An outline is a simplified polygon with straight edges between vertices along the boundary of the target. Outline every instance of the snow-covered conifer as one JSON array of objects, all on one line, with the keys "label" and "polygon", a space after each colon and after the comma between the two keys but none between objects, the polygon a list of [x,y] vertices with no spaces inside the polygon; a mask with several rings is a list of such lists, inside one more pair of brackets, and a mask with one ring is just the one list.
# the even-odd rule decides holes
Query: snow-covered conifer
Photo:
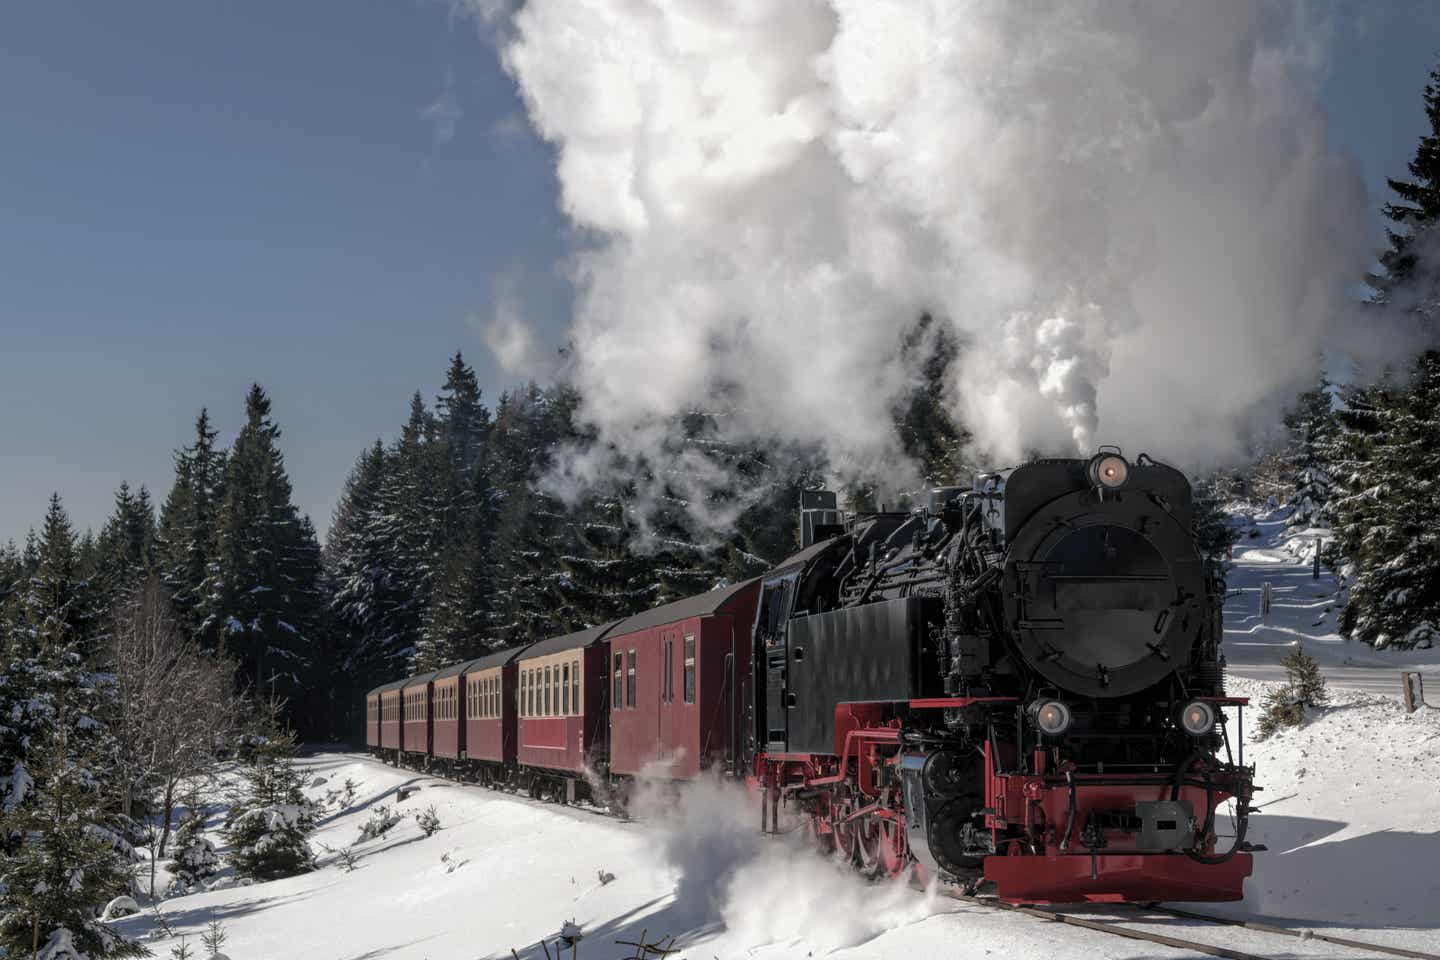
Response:
[{"label": "snow-covered conifer", "polygon": [[[69,703],[62,693],[54,707],[54,724],[32,748],[29,764],[36,780],[25,801],[0,817],[0,833],[13,839],[0,850],[0,947],[16,956],[28,956],[39,946],[68,940],[75,951],[93,958],[143,955],[143,949],[96,921],[103,906],[128,888],[128,865],[111,841],[111,833],[103,828],[103,786],[93,773],[100,764],[93,742],[88,745],[72,734]],[[65,956],[53,945],[54,956]]]},{"label": "snow-covered conifer", "polygon": [[263,748],[255,753],[254,762],[243,769],[244,796],[228,810],[224,834],[231,848],[228,858],[239,876],[267,880],[308,872],[315,868],[315,858],[306,840],[318,821],[319,808],[303,794],[301,777],[292,763],[293,739],[286,734],[268,737]]}]

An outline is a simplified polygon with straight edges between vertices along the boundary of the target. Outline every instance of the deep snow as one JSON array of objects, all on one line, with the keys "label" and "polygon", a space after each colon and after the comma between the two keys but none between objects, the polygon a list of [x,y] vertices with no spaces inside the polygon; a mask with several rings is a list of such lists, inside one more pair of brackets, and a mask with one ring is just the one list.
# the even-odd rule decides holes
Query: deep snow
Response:
[{"label": "deep snow", "polygon": [[[604,960],[631,955],[614,941],[678,935],[683,958],[867,957],[1042,958],[1101,955],[1117,958],[1185,956],[1183,952],[970,906],[894,884],[867,885],[804,849],[799,837],[761,839],[752,802],[730,786],[691,790],[679,813],[621,822],[593,809],[557,807],[393,768],[354,754],[324,753],[302,760],[316,798],[352,779],[360,786],[354,805],[327,813],[313,839],[322,866],[313,874],[258,885],[214,890],[166,900],[161,907],[174,932],[196,938],[210,919],[222,920],[230,934],[224,951],[235,960],[379,960],[518,957],[535,960],[568,920],[584,931],[579,956]],[[1406,715],[1396,699],[1401,664],[1434,671],[1435,652],[1401,655],[1355,649],[1333,633],[1333,579],[1314,580],[1279,518],[1258,520],[1259,537],[1237,546],[1226,622],[1233,692],[1260,700],[1290,642],[1300,636],[1331,678],[1334,704],[1301,727],[1256,743],[1253,709],[1247,716],[1246,759],[1259,764],[1260,809],[1252,818],[1250,839],[1265,844],[1242,904],[1204,906],[1210,912],[1263,917],[1369,940],[1440,952],[1440,836],[1433,825],[1440,791],[1440,710]],[[1166,921],[1164,932],[1277,957],[1361,957],[1367,955],[1328,944]],[[358,868],[348,873],[320,844],[339,849],[353,842],[376,804],[388,804],[406,818],[383,837],[357,844]],[[1268,577],[1275,586],[1275,603],[1269,623],[1258,621],[1258,584]],[[425,839],[413,816],[434,804],[443,827]],[[142,915],[116,924],[130,934],[151,934],[155,921]],[[158,956],[169,955],[172,940],[147,940]],[[401,785],[421,788],[403,802],[395,799]],[[1440,700],[1440,677],[1434,678],[1430,701]]]}]

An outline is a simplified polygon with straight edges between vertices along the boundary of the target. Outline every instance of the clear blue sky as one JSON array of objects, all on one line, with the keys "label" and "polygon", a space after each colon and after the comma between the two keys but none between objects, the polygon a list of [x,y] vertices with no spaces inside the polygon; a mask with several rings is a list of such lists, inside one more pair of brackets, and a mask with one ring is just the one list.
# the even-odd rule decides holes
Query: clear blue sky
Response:
[{"label": "clear blue sky", "polygon": [[[490,399],[505,385],[487,355],[474,318],[489,317],[496,277],[515,281],[531,318],[556,339],[569,309],[569,290],[557,270],[570,242],[557,205],[551,153],[529,131],[513,85],[498,65],[494,46],[446,3],[421,0],[134,0],[128,3],[16,0],[0,8],[0,503],[0,539],[22,538],[58,489],[78,526],[99,529],[119,481],[148,484],[158,503],[169,489],[172,449],[188,442],[197,410],[207,406],[227,443],[240,423],[245,389],[253,379],[270,390],[299,504],[324,532],[340,484],[358,452],[377,435],[394,436],[416,388],[432,399],[450,354],[460,348],[478,369]],[[1394,0],[1346,8],[1324,92],[1336,143],[1359,158],[1379,208],[1385,175],[1402,172],[1422,128],[1420,88],[1440,53],[1440,1]]]}]

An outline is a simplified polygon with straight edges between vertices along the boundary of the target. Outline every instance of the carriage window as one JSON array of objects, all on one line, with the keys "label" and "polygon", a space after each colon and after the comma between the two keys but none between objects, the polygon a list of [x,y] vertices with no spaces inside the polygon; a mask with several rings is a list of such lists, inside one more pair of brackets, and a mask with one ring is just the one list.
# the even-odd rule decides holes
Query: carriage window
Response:
[{"label": "carriage window", "polygon": [[522,716],[530,717],[530,699],[529,670],[520,672],[520,712]]},{"label": "carriage window", "polygon": [[637,651],[631,648],[628,652],[628,663],[626,687],[626,705],[634,708],[636,701],[636,683]]},{"label": "carriage window", "polygon": [[569,716],[571,705],[570,696],[570,669],[569,664],[563,664],[562,669],[562,715]]},{"label": "carriage window", "polygon": [[579,715],[582,713],[580,695],[580,661],[577,659],[571,663],[571,683],[572,687],[571,698],[572,707],[575,715]]},{"label": "carriage window", "polygon": [[613,654],[612,709],[619,710],[622,705],[622,667],[623,655],[620,651]]},{"label": "carriage window", "polygon": [[683,663],[684,669],[683,694],[685,703],[694,703],[696,692],[696,644],[694,635],[686,635],[684,639],[683,655],[684,659]]}]

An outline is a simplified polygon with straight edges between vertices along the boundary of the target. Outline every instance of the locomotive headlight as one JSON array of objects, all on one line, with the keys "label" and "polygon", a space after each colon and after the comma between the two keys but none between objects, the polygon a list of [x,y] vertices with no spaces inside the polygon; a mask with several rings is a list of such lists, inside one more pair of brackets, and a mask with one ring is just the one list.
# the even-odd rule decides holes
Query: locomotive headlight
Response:
[{"label": "locomotive headlight", "polygon": [[1071,724],[1073,718],[1071,710],[1060,700],[1040,700],[1031,707],[1035,724],[1042,733],[1052,736],[1057,736],[1065,732]]},{"label": "locomotive headlight", "polygon": [[1203,736],[1210,733],[1215,726],[1216,718],[1214,709],[1210,704],[1200,701],[1193,701],[1185,706],[1181,712],[1180,717],[1181,725],[1186,732],[1193,736]]},{"label": "locomotive headlight", "polygon": [[1095,484],[1112,489],[1122,486],[1128,477],[1128,465],[1122,456],[1115,454],[1102,454],[1091,460],[1089,467],[1090,478]]}]

